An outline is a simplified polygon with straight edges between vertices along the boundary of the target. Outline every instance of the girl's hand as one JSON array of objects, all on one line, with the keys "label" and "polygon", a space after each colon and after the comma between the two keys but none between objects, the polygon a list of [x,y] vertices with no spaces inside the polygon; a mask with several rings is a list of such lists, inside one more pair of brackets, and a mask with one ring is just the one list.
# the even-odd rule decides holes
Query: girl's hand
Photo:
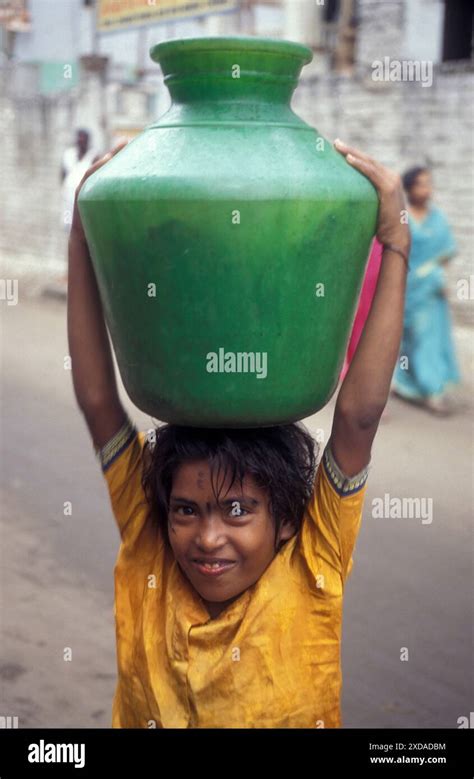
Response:
[{"label": "girl's hand", "polygon": [[368,178],[376,189],[379,197],[379,205],[377,231],[376,235],[381,244],[390,243],[401,249],[408,256],[411,243],[410,231],[408,225],[402,222],[402,215],[406,209],[405,199],[400,174],[387,168],[358,149],[347,145],[337,138],[334,143],[335,149],[345,156],[347,162]]},{"label": "girl's hand", "polygon": [[86,239],[81,219],[77,202],[79,193],[84,183],[88,177],[105,164],[123,148],[129,142],[125,139],[117,144],[114,148],[89,167],[75,191],[74,207],[73,212],[73,216],[70,234],[70,238],[76,239],[86,244]]}]

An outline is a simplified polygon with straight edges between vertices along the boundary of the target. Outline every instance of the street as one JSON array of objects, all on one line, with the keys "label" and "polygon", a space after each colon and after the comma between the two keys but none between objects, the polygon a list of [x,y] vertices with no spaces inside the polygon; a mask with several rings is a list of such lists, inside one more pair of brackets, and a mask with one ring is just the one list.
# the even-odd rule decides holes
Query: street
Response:
[{"label": "street", "polygon": [[[64,367],[68,355],[65,301],[36,295],[21,297],[18,305],[2,305],[1,394],[1,603],[0,714],[19,717],[19,727],[110,727],[112,698],[115,686],[115,642],[113,608],[113,569],[119,541],[104,480],[83,420],[74,401],[71,371]],[[347,585],[344,610],[342,715],[345,728],[457,728],[459,717],[468,717],[473,705],[472,672],[472,584],[473,434],[471,405],[451,418],[437,418],[391,397],[373,447],[363,522],[354,555],[354,567]],[[372,500],[395,498],[432,498],[432,519],[372,516]],[[328,439],[335,397],[324,410],[306,421],[314,435],[320,429]],[[152,426],[152,421],[133,407],[122,392],[126,408],[143,430]],[[463,362],[463,372],[472,370],[472,362]]]}]

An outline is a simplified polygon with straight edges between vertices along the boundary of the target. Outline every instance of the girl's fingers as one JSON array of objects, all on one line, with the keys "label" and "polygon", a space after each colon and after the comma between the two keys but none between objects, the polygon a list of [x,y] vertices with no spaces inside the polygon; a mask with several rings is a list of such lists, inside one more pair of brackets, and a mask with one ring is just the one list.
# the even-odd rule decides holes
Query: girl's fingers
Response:
[{"label": "girl's fingers", "polygon": [[113,149],[107,153],[93,164],[89,168],[84,175],[77,189],[77,191],[81,188],[86,179],[90,176],[106,163],[126,145],[127,145],[128,141],[127,139],[122,139]]},{"label": "girl's fingers", "polygon": [[128,143],[128,139],[122,139],[110,150],[101,158],[97,162],[93,167],[102,165],[115,155]]},{"label": "girl's fingers", "polygon": [[361,158],[349,152],[346,157],[347,162],[353,167],[357,169],[369,179],[379,191],[383,188],[384,179],[377,165],[373,163],[370,159]]},{"label": "girl's fingers", "polygon": [[385,167],[376,160],[365,154],[355,147],[348,146],[337,139],[334,146],[345,156],[346,161],[366,176],[374,185],[380,194],[385,193],[392,194],[401,189],[401,180],[399,175],[393,171]]},{"label": "girl's fingers", "polygon": [[123,147],[121,146],[116,146],[110,151],[109,151],[104,155],[96,162],[89,168],[86,174],[88,176],[90,175],[107,162]]},{"label": "girl's fingers", "polygon": [[350,154],[360,159],[363,159],[374,163],[377,162],[368,155],[361,150],[355,147],[347,145],[339,139],[336,139],[334,142],[336,149],[345,155]]},{"label": "girl's fingers", "polygon": [[73,222],[71,230],[82,239],[85,240],[84,234],[77,203],[79,194],[82,187],[86,180],[90,176],[102,166],[106,163],[128,143],[128,139],[122,139],[112,150],[108,152],[101,158],[91,165],[84,175],[75,191]]},{"label": "girl's fingers", "polygon": [[[355,147],[346,144],[338,139],[334,142],[335,148],[346,157],[351,164],[354,164],[354,158],[362,162],[365,162],[371,166],[371,173],[370,177],[372,182],[375,183],[373,178],[375,175],[381,185],[387,171],[379,162]],[[365,175],[369,175],[369,171],[364,171]]]},{"label": "girl's fingers", "polygon": [[90,176],[103,165],[111,158],[111,153],[109,152],[88,168],[83,177],[80,183],[79,189],[89,176]]},{"label": "girl's fingers", "polygon": [[95,163],[90,167],[88,171],[89,175],[98,168],[104,164],[119,152],[128,142],[125,138],[117,144],[113,149],[109,151]]},{"label": "girl's fingers", "polygon": [[124,138],[122,138],[116,145],[112,150],[110,153],[113,156],[125,146],[128,144],[128,139]]}]

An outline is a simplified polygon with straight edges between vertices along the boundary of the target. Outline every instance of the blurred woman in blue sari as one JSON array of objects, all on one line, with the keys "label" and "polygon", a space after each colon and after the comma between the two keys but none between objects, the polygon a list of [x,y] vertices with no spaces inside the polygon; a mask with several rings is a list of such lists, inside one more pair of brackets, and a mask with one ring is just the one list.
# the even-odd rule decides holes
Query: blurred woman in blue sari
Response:
[{"label": "blurred woman in blue sari", "polygon": [[432,193],[431,173],[426,168],[418,167],[408,170],[403,177],[403,184],[407,195],[408,219],[412,237],[409,272],[407,278],[404,329],[399,358],[392,385],[392,389],[397,395],[422,405],[433,413],[446,414],[452,410],[448,393],[451,387],[461,381],[453,342],[451,317],[446,295],[445,265],[457,252],[457,247],[445,215],[440,209],[430,204]]}]

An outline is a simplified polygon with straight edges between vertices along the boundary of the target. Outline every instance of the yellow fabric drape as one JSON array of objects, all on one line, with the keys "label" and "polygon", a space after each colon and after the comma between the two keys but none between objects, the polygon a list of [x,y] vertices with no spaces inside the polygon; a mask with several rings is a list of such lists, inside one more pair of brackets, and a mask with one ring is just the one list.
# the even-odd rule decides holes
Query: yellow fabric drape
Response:
[{"label": "yellow fabric drape", "polygon": [[259,580],[226,608],[216,619],[211,619],[199,595],[181,571],[163,537],[158,521],[150,512],[140,483],[146,434],[135,430],[104,470],[112,507],[122,539],[114,571],[118,680],[113,705],[112,726],[138,728],[333,728],[341,726],[340,707],[341,677],[340,648],[344,584],[353,566],[352,555],[361,520],[368,468],[348,481],[340,472],[327,445],[316,476],[313,496],[299,533],[283,546]]}]

